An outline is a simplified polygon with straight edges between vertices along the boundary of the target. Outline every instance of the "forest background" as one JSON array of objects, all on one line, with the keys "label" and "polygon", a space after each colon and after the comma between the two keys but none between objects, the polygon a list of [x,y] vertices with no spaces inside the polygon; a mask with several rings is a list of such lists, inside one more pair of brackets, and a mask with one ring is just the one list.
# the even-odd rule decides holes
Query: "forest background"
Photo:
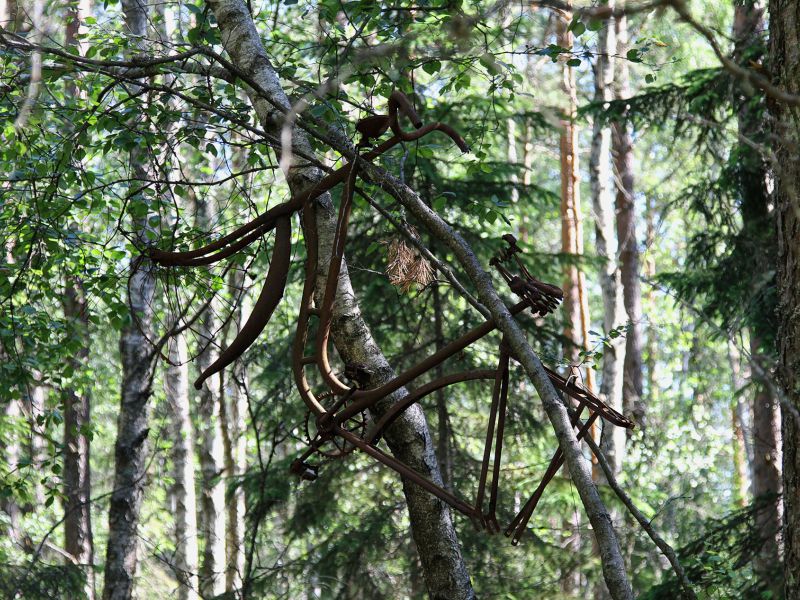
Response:
[{"label": "forest background", "polygon": [[[797,374],[797,192],[798,2],[752,1],[556,2],[209,1],[196,2],[4,0],[0,5],[1,208],[0,305],[0,453],[0,597],[6,598],[489,598],[800,598],[800,469]],[[547,488],[519,547],[485,533],[359,452],[323,464],[316,482],[300,482],[288,469],[304,448],[308,421],[288,364],[303,283],[304,231],[294,227],[290,276],[283,299],[264,334],[236,363],[195,391],[189,385],[228,345],[248,317],[269,265],[273,236],[208,269],[169,269],[144,259],[146,248],[189,249],[213,241],[296,192],[314,172],[344,165],[358,119],[382,112],[393,89],[407,93],[424,122],[444,121],[462,133],[472,151],[463,155],[444,135],[404,144],[377,161],[398,180],[390,193],[373,181],[353,207],[347,273],[368,329],[333,336],[342,357],[364,349],[369,332],[394,368],[407,367],[484,320],[476,306],[492,297],[451,244],[413,210],[415,200],[426,204],[460,235],[485,268],[508,232],[518,237],[530,272],[565,289],[563,308],[545,319],[519,318],[542,361],[576,378],[637,424],[631,432],[600,425],[592,433],[604,459],[581,444],[601,506],[607,507],[622,562],[615,571],[584,509],[587,488],[570,463]],[[468,382],[428,397],[397,430],[419,438],[430,475],[461,495],[476,488],[492,389]],[[498,511],[503,526],[527,501],[559,442],[527,368],[513,367]],[[483,340],[447,363],[463,368],[493,365],[500,336]],[[296,123],[293,148],[316,165],[300,167],[287,160],[286,118]],[[505,302],[514,302],[499,276],[493,282]]]}]

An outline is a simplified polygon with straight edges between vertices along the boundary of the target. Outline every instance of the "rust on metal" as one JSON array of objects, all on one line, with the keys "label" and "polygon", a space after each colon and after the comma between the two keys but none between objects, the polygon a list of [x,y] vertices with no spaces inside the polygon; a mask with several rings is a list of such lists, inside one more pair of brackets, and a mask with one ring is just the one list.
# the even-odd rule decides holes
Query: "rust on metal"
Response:
[{"label": "rust on metal", "polygon": [[[291,219],[296,212],[300,215],[307,247],[303,289],[291,359],[295,385],[308,409],[306,424],[308,448],[291,463],[290,471],[303,480],[314,481],[320,467],[308,461],[316,455],[324,460],[343,457],[358,449],[423,488],[493,534],[501,530],[496,516],[509,385],[509,366],[514,356],[503,340],[498,347],[498,365],[494,368],[453,372],[421,385],[394,403],[378,417],[370,418],[378,401],[407,386],[497,329],[493,319],[482,323],[389,380],[371,388],[372,373],[363,365],[346,365],[342,381],[332,367],[328,352],[339,278],[345,251],[352,204],[362,166],[403,142],[417,140],[437,130],[448,136],[465,153],[470,149],[454,128],[440,122],[424,125],[407,96],[395,90],[388,100],[388,114],[371,116],[358,122],[355,129],[361,136],[354,159],[304,191],[259,216],[213,243],[184,253],[151,249],[148,256],[157,264],[174,267],[191,267],[208,265],[231,256],[274,229],[276,233],[272,258],[264,286],[250,317],[229,346],[194,384],[199,388],[205,379],[227,367],[252,345],[264,329],[283,296],[291,260]],[[377,447],[388,428],[409,408],[433,392],[459,383],[484,380],[494,382],[477,491],[472,505]],[[489,261],[520,301],[508,310],[515,316],[528,309],[539,318],[555,311],[563,299],[562,289],[534,278],[520,258],[523,251],[512,234],[503,236],[506,246]],[[546,368],[547,375],[559,391],[578,403],[571,422],[580,441],[599,417],[618,427],[632,428],[634,424],[573,380]],[[315,303],[314,295],[319,265],[315,198],[344,183],[321,303]],[[517,545],[545,489],[563,464],[563,452],[558,448],[532,496],[503,531]],[[322,389],[313,389],[305,370],[315,368]],[[392,137],[370,149],[370,145],[391,130]],[[401,126],[401,118],[410,121],[414,129],[407,131]],[[581,423],[580,416],[585,409],[590,413],[586,423]],[[319,321],[312,336],[311,319]]]}]

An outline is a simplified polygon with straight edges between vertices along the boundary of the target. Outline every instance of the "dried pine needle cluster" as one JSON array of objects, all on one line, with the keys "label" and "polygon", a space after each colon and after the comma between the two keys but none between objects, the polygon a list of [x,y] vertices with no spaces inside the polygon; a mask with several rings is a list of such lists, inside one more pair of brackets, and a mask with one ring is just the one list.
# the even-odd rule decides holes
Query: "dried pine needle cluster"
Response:
[{"label": "dried pine needle cluster", "polygon": [[[415,283],[423,288],[433,281],[433,267],[416,249],[400,236],[396,236],[387,242],[387,264],[386,273],[391,284],[398,287],[404,293],[408,293]],[[418,240],[418,235],[412,226],[408,226],[408,231]]]}]

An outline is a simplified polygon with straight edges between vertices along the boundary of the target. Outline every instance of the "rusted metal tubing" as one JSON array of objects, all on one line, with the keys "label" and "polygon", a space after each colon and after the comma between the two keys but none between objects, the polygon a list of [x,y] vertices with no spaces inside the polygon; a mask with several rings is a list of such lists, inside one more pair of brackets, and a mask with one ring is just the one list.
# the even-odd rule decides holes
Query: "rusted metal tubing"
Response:
[{"label": "rusted metal tubing", "polygon": [[310,317],[318,312],[314,307],[314,292],[316,281],[318,258],[318,240],[316,230],[316,206],[311,202],[301,213],[301,221],[305,238],[306,254],[304,284],[291,358],[295,384],[303,401],[311,412],[317,415],[324,414],[325,409],[313,393],[307,380],[304,368],[306,363],[304,360],[308,338]]},{"label": "rusted metal tubing", "polygon": [[[290,263],[292,214],[299,211],[306,242],[305,278],[291,360],[295,384],[317,427],[317,433],[310,437],[308,450],[292,463],[291,471],[309,481],[317,477],[317,467],[305,462],[314,452],[326,457],[338,457],[358,448],[492,532],[499,531],[496,514],[509,384],[510,349],[501,342],[498,368],[467,371],[444,376],[419,387],[390,407],[365,435],[366,423],[362,414],[388,395],[405,386],[497,328],[492,320],[477,326],[385,384],[366,390],[371,374],[355,365],[348,365],[344,375],[355,383],[347,386],[333,371],[328,354],[333,311],[346,243],[355,187],[363,162],[370,162],[399,143],[417,140],[437,130],[449,136],[464,153],[470,150],[456,130],[442,122],[423,125],[409,99],[397,90],[389,97],[388,115],[376,115],[357,122],[356,129],[362,136],[352,160],[320,181],[212,243],[186,252],[149,251],[150,258],[161,265],[189,267],[207,265],[232,256],[275,227],[275,248],[265,283],[252,313],[232,343],[195,383],[196,387],[239,357],[256,339],[267,324],[284,293]],[[411,406],[430,393],[456,383],[480,379],[495,379],[475,507],[469,504],[373,445],[391,424]],[[514,316],[528,308],[541,317],[555,310],[564,297],[560,288],[534,278],[519,258],[522,251],[513,235],[502,236],[508,245],[490,261],[521,301],[509,310]],[[320,273],[315,198],[344,182],[325,288],[319,303],[315,303],[315,287]],[[630,427],[634,424],[587,391],[548,369],[548,375],[556,387],[579,402],[579,409],[572,422],[574,428],[585,406],[593,413],[576,435],[581,440],[596,419],[601,417],[616,425]],[[561,466],[564,457],[558,449],[536,491],[505,531],[516,545],[545,488]],[[325,386],[317,397],[312,391],[304,368],[314,364]],[[393,136],[361,155],[361,151],[391,128]],[[319,317],[319,325],[309,350],[310,318]],[[492,465],[488,510],[483,512],[491,459]],[[415,130],[405,132],[400,123],[401,116],[410,120]],[[521,274],[516,276],[502,263],[515,262]],[[331,451],[324,450],[330,442],[335,448]]]},{"label": "rusted metal tubing", "polygon": [[605,420],[615,425],[629,429],[635,426],[633,422],[606,404],[589,391],[575,383],[567,380],[545,366],[545,370],[555,387],[578,401],[585,404],[592,410],[598,413]]},{"label": "rusted metal tubing", "polygon": [[[376,388],[368,390],[360,390],[353,396],[354,402],[350,406],[345,408],[336,418],[338,424],[357,413],[370,408],[374,403],[412,381],[470,345],[496,329],[495,321],[486,321],[445,346],[413,367],[400,374],[388,382]],[[528,307],[527,303],[521,302],[508,309],[513,316]]]},{"label": "rusted metal tubing", "polygon": [[508,368],[508,356],[506,352],[501,349],[501,354],[495,374],[495,378],[492,395],[489,418],[487,429],[478,487],[476,495],[475,506],[482,512],[485,489],[488,473],[492,447],[494,441],[498,407],[501,396],[505,390],[507,394],[507,385],[504,387],[507,382]]},{"label": "rusted metal tubing", "polygon": [[[513,529],[515,529],[528,511],[532,511],[544,487],[543,483],[546,478],[548,480],[554,476],[558,469],[556,463],[561,454],[561,450],[559,446],[555,452],[541,481],[534,493],[522,508],[512,520],[506,529],[505,535],[510,536]],[[573,428],[577,425],[580,415],[586,405],[580,403],[570,422]]]},{"label": "rusted metal tubing", "polygon": [[[153,248],[147,250],[148,257],[155,262],[167,266],[180,266],[185,265],[184,261],[197,258],[225,248],[238,239],[262,227],[267,227],[266,232],[277,218],[299,211],[309,201],[328,191],[343,181],[350,171],[350,163],[325,177],[309,189],[276,206],[214,242],[193,250],[177,252],[169,252]],[[394,136],[377,147],[364,155],[363,160],[371,160],[387,151],[402,141],[400,137]]]},{"label": "rusted metal tubing", "polygon": [[370,429],[365,437],[366,443],[375,444],[381,438],[388,427],[408,408],[429,394],[445,387],[458,383],[480,379],[490,379],[495,377],[495,371],[488,369],[467,371],[446,375],[416,389],[391,406]]},{"label": "rusted metal tubing", "polygon": [[460,135],[451,127],[445,124],[439,122],[427,125],[415,131],[411,132],[401,132],[400,136],[403,141],[415,141],[425,136],[434,131],[440,131],[449,136],[462,152],[466,153],[470,151],[469,147]]},{"label": "rusted metal tubing", "polygon": [[231,344],[221,353],[217,360],[204,371],[194,384],[196,389],[200,389],[207,378],[220,371],[233,362],[251,345],[263,330],[283,295],[289,270],[291,254],[291,216],[285,216],[278,219],[276,226],[275,243],[271,262],[264,286],[250,316],[247,321]]},{"label": "rusted metal tubing", "polygon": [[315,349],[319,371],[327,385],[336,393],[345,393],[349,388],[336,377],[330,364],[328,356],[328,346],[333,315],[333,306],[335,301],[344,254],[344,249],[347,239],[347,230],[353,202],[355,183],[359,170],[359,158],[357,153],[344,184],[332,247],[325,288],[320,308],[320,324],[317,333]]},{"label": "rusted metal tubing", "polygon": [[492,485],[488,510],[484,517],[488,525],[493,528],[493,533],[500,532],[500,527],[496,517],[496,511],[499,487],[500,468],[501,464],[504,435],[504,427],[507,411],[507,405],[509,381],[509,371],[508,367],[510,354],[504,342],[501,342],[501,360],[505,360],[505,365],[500,398],[500,403],[498,407],[498,420],[495,445],[495,455],[493,465]]},{"label": "rusted metal tubing", "polygon": [[377,460],[395,471],[405,478],[420,486],[468,517],[473,518],[479,518],[479,511],[475,508],[464,502],[451,493],[427,479],[400,461],[373,446],[368,444],[361,438],[337,425],[334,428],[334,432]]},{"label": "rusted metal tubing", "polygon": [[[303,361],[308,338],[309,318],[314,315],[321,316],[321,309],[314,307],[314,294],[318,264],[318,241],[316,231],[316,207],[310,202],[303,208],[301,216],[306,243],[307,255],[305,269],[304,286],[292,354],[292,367],[296,386],[306,406],[317,415],[325,413],[325,409],[314,395],[305,375]],[[394,136],[363,155],[361,160],[369,161],[386,152],[401,141],[400,137]],[[317,185],[317,189],[332,187],[341,181],[350,173],[351,162],[324,180],[331,184],[325,186]],[[344,393],[347,387],[340,383],[336,387],[338,393]],[[332,379],[334,374],[330,373]]]},{"label": "rusted metal tubing", "polygon": [[[524,533],[530,518],[536,507],[542,495],[544,490],[563,464],[564,460],[563,451],[562,453],[560,447],[554,455],[551,465],[541,482],[539,486],[529,502],[530,506],[526,504],[527,510],[520,521],[516,529],[512,538],[512,544],[517,545],[521,537]],[[576,436],[578,441],[584,438],[589,431],[591,427],[599,416],[597,413],[592,413],[588,420],[580,429]]]},{"label": "rusted metal tubing", "polygon": [[155,262],[167,266],[184,264],[182,261],[203,256],[222,249],[247,234],[261,227],[267,227],[269,231],[277,219],[297,211],[302,207],[302,196],[275,206],[244,225],[216,241],[195,250],[176,252],[167,252],[153,248],[148,249],[147,253],[149,258]]},{"label": "rusted metal tubing", "polygon": [[260,227],[231,245],[224,249],[212,254],[193,258],[187,258],[175,256],[167,258],[154,259],[154,261],[166,266],[171,266],[192,267],[209,265],[229,257],[243,249],[260,238],[274,228],[274,222],[270,222]]},{"label": "rusted metal tubing", "polygon": [[[449,136],[462,152],[466,153],[470,151],[469,147],[460,135],[451,126],[438,122],[424,126],[407,97],[398,90],[391,94],[389,101],[389,114],[390,120],[389,124],[394,134],[404,141],[414,141],[434,131],[440,131]],[[408,117],[417,130],[412,132],[406,132],[400,127],[398,109],[400,113]]]},{"label": "rusted metal tubing", "polygon": [[408,97],[403,93],[398,90],[394,90],[390,95],[388,103],[389,116],[391,125],[394,126],[398,125],[399,120],[399,116],[406,116],[416,129],[422,128],[422,122]]}]

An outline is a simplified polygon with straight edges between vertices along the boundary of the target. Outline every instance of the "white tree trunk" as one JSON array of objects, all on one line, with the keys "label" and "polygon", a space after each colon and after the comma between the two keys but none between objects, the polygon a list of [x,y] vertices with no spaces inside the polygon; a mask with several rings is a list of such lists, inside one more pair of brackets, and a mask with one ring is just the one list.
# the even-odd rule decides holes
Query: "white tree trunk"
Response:
[{"label": "white tree trunk", "polygon": [[[230,593],[241,589],[245,565],[245,493],[239,482],[247,467],[246,446],[246,432],[247,398],[245,392],[247,385],[247,371],[242,360],[235,362],[232,368],[223,374],[223,388],[221,397],[222,425],[225,473],[227,482],[226,501],[226,591]],[[235,297],[238,291],[244,284],[244,272],[234,270],[229,276],[230,297]],[[243,311],[241,304],[237,307],[233,321],[234,328],[238,331],[243,323],[242,315]],[[230,479],[237,480],[235,484]]]},{"label": "white tree trunk", "polygon": [[[599,275],[604,310],[603,329],[606,333],[626,322],[619,266],[617,260],[617,244],[615,228],[615,188],[613,179],[611,149],[612,137],[611,126],[603,125],[598,117],[594,123],[589,168],[595,229],[595,243],[597,255],[603,262]],[[617,411],[622,412],[623,365],[625,352],[625,338],[621,336],[607,340],[610,344],[603,347],[602,379],[599,390],[600,397]],[[598,56],[595,68],[595,102],[608,102],[613,100],[614,62],[613,57],[616,51],[616,40],[613,22],[607,22],[598,33]],[[619,474],[624,457],[626,430],[611,426],[603,426],[600,445],[615,475]],[[609,4],[609,8],[613,8],[613,0]]]},{"label": "white tree trunk", "polygon": [[168,366],[164,380],[166,397],[170,412],[170,430],[173,443],[172,454],[174,484],[172,491],[174,502],[174,536],[176,551],[171,565],[179,582],[177,596],[178,600],[196,600],[198,596],[198,541],[194,462],[195,457],[192,421],[190,415],[189,372],[185,335],[179,334],[169,343],[169,359],[172,364]]},{"label": "white tree trunk", "polygon": [[[129,600],[132,596],[137,563],[137,532],[146,474],[149,400],[151,393],[154,356],[148,340],[151,336],[155,282],[148,260],[135,260],[133,271],[128,283],[128,303],[131,321],[123,329],[120,340],[120,354],[122,369],[121,402],[117,425],[117,437],[115,445],[115,476],[109,511],[109,529],[106,554],[104,600]],[[137,0],[122,0],[126,32],[133,39],[133,47],[143,51],[147,32],[148,14],[147,3]],[[137,147],[130,152],[129,160],[131,177],[140,181],[149,179],[147,148]],[[135,219],[133,226],[141,246],[146,246],[147,219]]]},{"label": "white tree trunk", "polygon": [[[214,597],[225,592],[225,488],[223,476],[224,454],[220,406],[222,401],[222,376],[218,373],[208,378],[198,393],[198,451],[202,476],[200,499],[200,531],[204,541],[200,571],[200,592],[203,597]],[[202,350],[195,361],[198,373],[202,373],[217,359],[219,326],[217,312],[220,303],[214,299],[201,318],[197,334]],[[210,197],[197,199],[197,226],[202,230],[209,230],[214,222],[215,204]]]}]

